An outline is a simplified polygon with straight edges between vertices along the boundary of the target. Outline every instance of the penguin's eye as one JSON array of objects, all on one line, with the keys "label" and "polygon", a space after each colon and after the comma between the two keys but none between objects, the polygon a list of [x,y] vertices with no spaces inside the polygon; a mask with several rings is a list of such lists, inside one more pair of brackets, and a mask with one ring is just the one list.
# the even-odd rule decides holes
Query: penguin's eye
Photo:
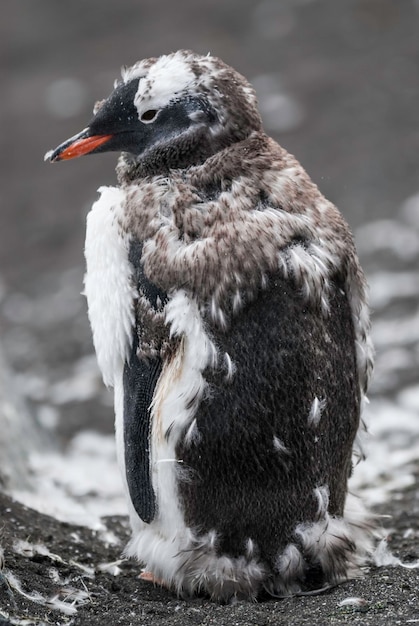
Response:
[{"label": "penguin's eye", "polygon": [[152,109],[146,111],[142,114],[140,118],[142,122],[148,123],[154,121],[155,117],[156,118],[159,111],[157,110]]}]

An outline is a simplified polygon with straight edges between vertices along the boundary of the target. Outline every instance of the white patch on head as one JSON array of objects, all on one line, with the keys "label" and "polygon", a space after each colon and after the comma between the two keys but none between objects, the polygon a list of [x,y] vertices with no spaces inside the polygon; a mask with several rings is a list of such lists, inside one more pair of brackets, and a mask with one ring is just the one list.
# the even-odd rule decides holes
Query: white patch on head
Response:
[{"label": "white patch on head", "polygon": [[[140,79],[139,86],[134,101],[140,118],[145,111],[152,109],[159,110],[178,98],[186,94],[199,95],[205,90],[209,98],[217,103],[217,110],[219,118],[219,124],[213,124],[209,130],[213,135],[217,135],[223,127],[227,120],[226,113],[223,109],[223,98],[229,98],[228,94],[221,94],[216,85],[217,79],[227,71],[234,86],[253,107],[257,109],[256,95],[252,86],[238,74],[234,78],[233,69],[221,63],[219,59],[210,55],[203,56],[183,50],[154,59],[148,59],[139,62],[130,68],[123,69],[122,74],[125,83],[131,80]],[[201,119],[201,115],[196,112],[191,114],[191,119],[197,120]],[[199,66],[199,76],[193,71],[193,66]]]},{"label": "white patch on head", "polygon": [[[122,66],[121,70],[122,82],[127,83],[135,79],[142,79],[146,77],[148,73],[149,69],[153,63],[150,59],[145,59],[137,62],[131,66]],[[114,84],[114,89],[120,84],[117,79]]]},{"label": "white patch on head", "polygon": [[181,52],[162,56],[147,68],[144,64],[140,63],[123,73],[124,83],[140,77],[139,86],[134,101],[140,119],[145,111],[152,109],[158,110],[166,106],[182,94],[193,89],[196,84],[196,78],[190,64],[193,56],[188,56]]},{"label": "white patch on head", "polygon": [[122,232],[118,223],[118,218],[123,216],[125,199],[125,195],[122,190],[112,187],[100,187],[101,197],[96,201],[87,217],[87,224],[85,248],[86,270],[84,281],[85,288],[84,292],[87,298],[89,318],[93,333],[93,339],[99,365],[105,385],[113,385],[115,372],[117,372],[128,356],[132,340],[134,321],[134,301],[137,296],[137,291],[133,282],[133,269],[128,259],[130,236]]},{"label": "white patch on head", "polygon": [[322,413],[326,405],[326,400],[324,399],[319,400],[317,397],[315,397],[312,404],[308,417],[308,424],[317,427],[320,421]]}]

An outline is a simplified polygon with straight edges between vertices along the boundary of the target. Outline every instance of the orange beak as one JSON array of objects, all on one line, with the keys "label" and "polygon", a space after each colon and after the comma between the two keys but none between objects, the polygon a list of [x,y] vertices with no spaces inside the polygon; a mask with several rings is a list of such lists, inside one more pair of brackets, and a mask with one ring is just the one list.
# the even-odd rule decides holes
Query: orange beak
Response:
[{"label": "orange beak", "polygon": [[64,142],[54,150],[48,152],[45,156],[45,160],[49,160],[51,162],[56,162],[76,158],[88,154],[108,142],[114,135],[97,135],[89,136],[87,128],[78,134]]}]

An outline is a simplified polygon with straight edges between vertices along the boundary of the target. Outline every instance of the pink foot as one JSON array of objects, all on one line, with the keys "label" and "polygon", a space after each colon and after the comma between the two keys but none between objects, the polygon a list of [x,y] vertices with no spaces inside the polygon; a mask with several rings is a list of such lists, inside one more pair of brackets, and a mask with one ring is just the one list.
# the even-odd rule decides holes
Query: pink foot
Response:
[{"label": "pink foot", "polygon": [[165,587],[167,586],[163,580],[155,577],[153,573],[148,571],[143,571],[139,576],[140,579],[145,581],[155,583],[153,584],[163,586]]}]

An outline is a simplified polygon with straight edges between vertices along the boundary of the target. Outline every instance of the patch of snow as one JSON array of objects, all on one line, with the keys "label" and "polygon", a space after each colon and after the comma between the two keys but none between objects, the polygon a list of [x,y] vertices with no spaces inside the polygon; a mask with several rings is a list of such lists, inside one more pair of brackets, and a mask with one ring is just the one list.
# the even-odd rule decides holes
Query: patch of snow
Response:
[{"label": "patch of snow", "polygon": [[82,431],[72,441],[67,451],[61,454],[57,452],[40,455],[33,455],[30,460],[34,475],[35,491],[14,491],[14,497],[26,505],[44,513],[66,522],[84,525],[100,530],[107,530],[101,521],[101,517],[109,515],[127,515],[127,508],[120,474],[116,459],[114,437],[104,435],[89,431]]}]

